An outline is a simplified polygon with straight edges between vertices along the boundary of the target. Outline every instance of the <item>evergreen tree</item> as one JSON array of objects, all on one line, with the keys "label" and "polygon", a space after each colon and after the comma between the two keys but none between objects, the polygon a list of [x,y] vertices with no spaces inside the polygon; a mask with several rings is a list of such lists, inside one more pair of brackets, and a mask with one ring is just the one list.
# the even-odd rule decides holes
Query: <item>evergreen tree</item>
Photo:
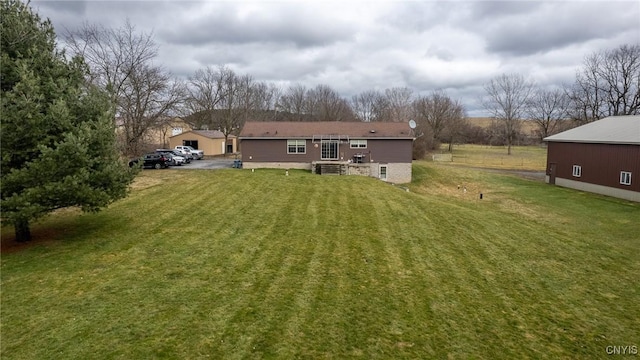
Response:
[{"label": "evergreen tree", "polygon": [[0,23],[1,50],[1,139],[1,207],[3,224],[14,224],[17,242],[30,240],[30,223],[56,209],[77,206],[86,211],[97,211],[118,199],[125,197],[135,174],[119,157],[115,145],[115,132],[108,95],[85,83],[86,67],[81,58],[66,59],[64,53],[56,48],[56,36],[50,21],[41,19],[28,5],[18,0],[0,0],[2,12]]}]

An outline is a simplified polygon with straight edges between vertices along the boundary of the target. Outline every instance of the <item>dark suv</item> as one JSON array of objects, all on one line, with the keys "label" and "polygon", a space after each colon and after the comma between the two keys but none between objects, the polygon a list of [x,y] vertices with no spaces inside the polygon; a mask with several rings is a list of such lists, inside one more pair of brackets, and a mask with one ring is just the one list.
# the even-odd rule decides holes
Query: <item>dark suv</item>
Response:
[{"label": "dark suv", "polygon": [[169,167],[169,158],[163,154],[157,153],[150,153],[144,155],[143,160],[144,160],[143,167],[152,167],[156,169],[167,168]]},{"label": "dark suv", "polygon": [[156,169],[167,168],[169,167],[169,158],[163,154],[157,153],[149,153],[138,159],[131,160],[129,163],[129,166],[132,167],[139,163],[139,161],[143,161],[143,168],[151,167]]}]

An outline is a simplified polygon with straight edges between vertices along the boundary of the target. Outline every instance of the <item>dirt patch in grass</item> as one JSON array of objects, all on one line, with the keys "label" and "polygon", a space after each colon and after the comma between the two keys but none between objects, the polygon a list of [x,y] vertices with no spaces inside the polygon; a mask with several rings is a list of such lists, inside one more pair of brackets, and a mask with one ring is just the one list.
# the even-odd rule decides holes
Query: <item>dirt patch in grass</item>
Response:
[{"label": "dirt patch in grass", "polygon": [[39,245],[51,243],[60,238],[62,232],[60,229],[48,228],[37,228],[31,230],[32,240],[25,242],[17,242],[15,239],[15,235],[11,227],[11,232],[7,231],[3,231],[2,238],[0,242],[0,253],[5,254],[19,252],[37,245]]},{"label": "dirt patch in grass", "polygon": [[61,238],[64,229],[47,227],[36,227],[31,229],[31,240],[24,242],[17,242],[15,233],[12,227],[8,227],[2,231],[2,238],[0,241],[0,254],[10,254],[30,248],[37,245],[50,244]]},{"label": "dirt patch in grass", "polygon": [[[20,243],[15,240],[15,232],[13,226],[7,226],[2,229],[2,235],[0,241],[0,252],[4,254],[22,251],[37,245],[48,244],[52,243],[56,240],[61,239],[70,227],[69,220],[80,214],[81,210],[75,207],[58,209],[49,214],[39,221],[31,223],[31,241]],[[56,219],[55,223],[50,219]]]}]

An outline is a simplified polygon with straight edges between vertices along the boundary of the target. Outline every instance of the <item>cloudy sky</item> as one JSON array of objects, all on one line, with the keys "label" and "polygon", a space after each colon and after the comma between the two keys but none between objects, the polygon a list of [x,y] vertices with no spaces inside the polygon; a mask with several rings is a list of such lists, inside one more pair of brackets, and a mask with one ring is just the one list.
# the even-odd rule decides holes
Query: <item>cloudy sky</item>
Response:
[{"label": "cloudy sky", "polygon": [[142,32],[152,32],[160,48],[157,61],[176,76],[186,78],[205,66],[226,64],[240,74],[251,74],[256,80],[276,83],[284,88],[297,83],[310,87],[320,84],[329,85],[347,98],[362,91],[395,87],[408,87],[422,95],[441,88],[465,105],[471,117],[485,115],[478,102],[485,83],[493,77],[505,73],[519,73],[546,88],[572,82],[585,56],[597,51],[640,42],[640,1],[358,1],[78,1],[32,0],[32,6],[40,15],[51,19],[58,33],[78,27],[82,22],[97,23],[111,27],[120,27],[127,18]]}]

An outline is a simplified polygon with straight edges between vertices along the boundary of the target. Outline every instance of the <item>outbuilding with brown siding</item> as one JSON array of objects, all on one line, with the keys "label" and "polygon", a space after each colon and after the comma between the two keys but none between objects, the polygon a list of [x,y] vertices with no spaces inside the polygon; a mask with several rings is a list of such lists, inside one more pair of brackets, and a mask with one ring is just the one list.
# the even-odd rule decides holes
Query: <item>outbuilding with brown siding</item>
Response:
[{"label": "outbuilding with brown siding", "polygon": [[169,147],[174,148],[177,146],[191,146],[196,149],[203,150],[204,155],[221,155],[227,153],[233,153],[237,151],[236,137],[234,135],[230,135],[225,143],[225,137],[223,133],[219,131],[207,130],[190,130],[177,135],[169,137]]},{"label": "outbuilding with brown siding", "polygon": [[411,172],[413,135],[407,123],[322,122],[246,122],[239,136],[243,163],[244,168],[293,168],[306,169],[319,174],[363,175],[370,176],[394,183],[405,183],[411,181]]},{"label": "outbuilding with brown siding", "polygon": [[609,117],[545,138],[548,146],[546,182],[552,184],[640,202],[640,115]]}]

